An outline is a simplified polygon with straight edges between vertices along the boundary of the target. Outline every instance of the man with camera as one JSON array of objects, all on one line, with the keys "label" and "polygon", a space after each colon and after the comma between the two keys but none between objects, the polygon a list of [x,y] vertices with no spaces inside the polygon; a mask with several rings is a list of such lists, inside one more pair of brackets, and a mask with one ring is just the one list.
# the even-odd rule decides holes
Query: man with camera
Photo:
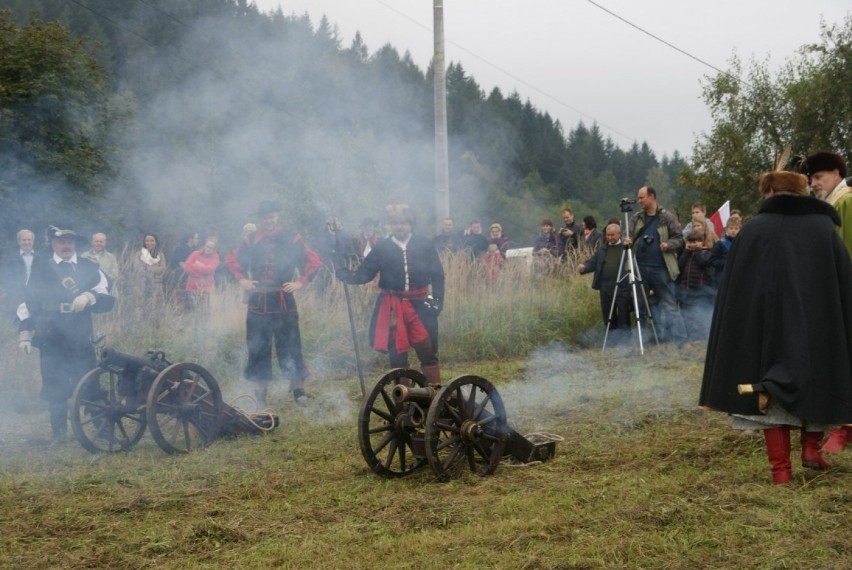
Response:
[{"label": "man with camera", "polygon": [[559,231],[558,237],[559,241],[559,251],[561,251],[563,256],[569,251],[575,251],[578,246],[578,236],[581,232],[575,221],[573,211],[569,208],[565,208],[562,213],[563,226]]},{"label": "man with camera", "polygon": [[[625,246],[632,248],[646,290],[655,297],[658,309],[653,311],[654,321],[659,324],[658,333],[660,340],[672,340],[681,346],[687,339],[685,324],[677,305],[675,293],[675,281],[679,273],[677,258],[677,252],[684,247],[684,242],[681,227],[675,215],[657,204],[655,188],[646,185],[638,190],[636,200],[641,210],[633,215],[629,220],[628,236],[623,239]],[[640,303],[640,318],[644,319],[645,308]]]}]

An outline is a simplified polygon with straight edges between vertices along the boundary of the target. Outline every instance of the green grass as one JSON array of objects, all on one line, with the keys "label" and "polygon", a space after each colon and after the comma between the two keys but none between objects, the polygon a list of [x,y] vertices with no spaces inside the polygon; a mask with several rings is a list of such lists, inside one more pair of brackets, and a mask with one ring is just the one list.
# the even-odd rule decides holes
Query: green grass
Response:
[{"label": "green grass", "polygon": [[[445,381],[462,374],[476,374],[493,382],[506,404],[509,423],[520,433],[547,432],[562,437],[554,460],[534,466],[501,465],[491,477],[469,475],[441,484],[428,467],[401,479],[385,480],[370,471],[359,451],[356,426],[360,397],[342,288],[338,284],[323,298],[304,290],[299,295],[305,350],[315,372],[307,387],[311,405],[297,409],[284,386],[274,385],[270,402],[280,414],[281,426],[264,436],[222,439],[202,451],[183,456],[166,456],[147,434],[128,454],[90,455],[75,441],[51,447],[44,403],[38,400],[37,359],[16,354],[13,330],[0,331],[4,362],[0,375],[0,559],[2,568],[175,568],[672,568],[838,568],[852,566],[849,520],[852,513],[852,453],[831,457],[836,467],[824,473],[803,469],[795,459],[793,484],[772,486],[761,438],[733,433],[724,414],[700,411],[696,405],[703,364],[703,348],[647,347],[646,353],[612,348],[601,354],[597,299],[587,280],[566,273],[544,278],[513,264],[493,290],[484,289],[476,269],[451,259],[448,263],[448,298],[442,318],[441,354]],[[208,314],[182,315],[171,305],[154,320],[125,298],[114,313],[100,317],[97,326],[118,349],[139,354],[150,348],[164,349],[172,361],[198,361],[217,377],[228,402],[251,389],[240,378],[244,357],[244,309],[237,291],[215,296]],[[386,360],[368,347],[365,336],[375,292],[367,286],[350,289],[369,389],[384,372]]]},{"label": "green grass", "polygon": [[792,486],[772,486],[761,439],[732,433],[724,416],[695,408],[701,365],[700,349],[685,354],[666,347],[651,347],[644,356],[552,347],[525,359],[447,366],[448,376],[471,372],[492,380],[507,403],[509,421],[519,432],[546,431],[563,437],[553,461],[531,467],[500,466],[491,477],[466,476],[448,483],[437,483],[429,467],[397,480],[383,480],[367,468],[356,443],[357,381],[349,376],[310,382],[311,406],[298,410],[283,389],[273,395],[283,423],[270,435],[221,440],[206,450],[186,456],[166,456],[147,435],[133,451],[113,456],[92,456],[74,442],[51,448],[39,437],[48,427],[31,414],[4,413],[0,487],[0,557],[8,568],[214,568],[847,568],[852,560],[848,528],[852,491],[849,484],[852,455],[840,454],[832,471],[821,473],[795,466]]}]

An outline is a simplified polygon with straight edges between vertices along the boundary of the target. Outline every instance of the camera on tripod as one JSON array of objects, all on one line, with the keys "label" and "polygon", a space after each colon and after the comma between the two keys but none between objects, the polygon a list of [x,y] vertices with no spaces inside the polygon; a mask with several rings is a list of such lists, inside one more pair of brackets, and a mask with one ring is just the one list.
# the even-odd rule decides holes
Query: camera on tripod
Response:
[{"label": "camera on tripod", "polygon": [[632,211],[632,205],[637,203],[635,199],[630,199],[625,197],[621,199],[620,204],[620,208],[621,212],[628,212]]}]

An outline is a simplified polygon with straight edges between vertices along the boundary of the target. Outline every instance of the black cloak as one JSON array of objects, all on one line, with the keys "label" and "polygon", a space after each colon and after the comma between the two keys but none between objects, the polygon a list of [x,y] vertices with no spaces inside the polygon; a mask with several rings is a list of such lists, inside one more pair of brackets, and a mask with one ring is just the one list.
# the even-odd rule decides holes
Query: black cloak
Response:
[{"label": "black cloak", "polygon": [[738,395],[737,384],[760,384],[779,405],[798,418],[815,423],[852,423],[852,265],[849,254],[834,227],[841,223],[834,208],[813,198],[788,195],[776,195],[765,200],[757,216],[745,225],[733,243],[721,281],[712,321],[699,404],[728,413],[759,415],[756,395]]}]

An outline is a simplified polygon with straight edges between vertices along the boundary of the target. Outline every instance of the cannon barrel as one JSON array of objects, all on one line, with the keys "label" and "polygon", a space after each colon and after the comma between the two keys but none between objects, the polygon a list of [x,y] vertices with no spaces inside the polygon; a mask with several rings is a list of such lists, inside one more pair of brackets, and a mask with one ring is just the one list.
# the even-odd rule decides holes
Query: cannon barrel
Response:
[{"label": "cannon barrel", "polygon": [[106,365],[122,368],[133,367],[139,368],[148,367],[157,370],[162,370],[170,364],[165,358],[162,353],[149,352],[147,355],[142,357],[124,353],[112,348],[104,348],[101,353],[101,362]]},{"label": "cannon barrel", "polygon": [[412,387],[401,384],[397,384],[393,389],[392,394],[396,402],[414,402],[428,407],[431,403],[438,391],[438,388],[432,386],[418,387]]}]

